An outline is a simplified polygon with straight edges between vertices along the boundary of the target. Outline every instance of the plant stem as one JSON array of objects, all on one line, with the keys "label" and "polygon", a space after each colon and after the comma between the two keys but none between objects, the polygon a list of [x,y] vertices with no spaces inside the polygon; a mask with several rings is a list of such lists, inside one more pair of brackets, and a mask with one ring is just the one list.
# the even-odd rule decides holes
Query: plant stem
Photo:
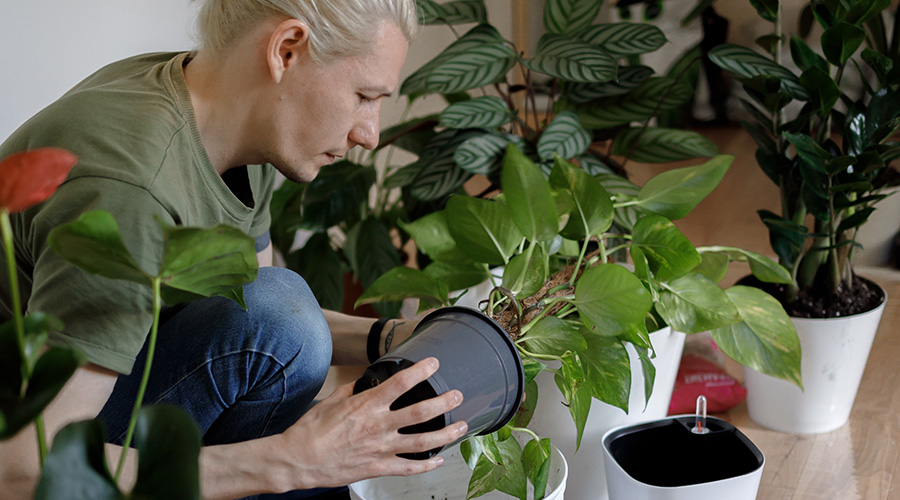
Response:
[{"label": "plant stem", "polygon": [[540,437],[532,431],[530,429],[512,426],[511,425],[510,430],[513,431],[522,432],[530,435],[536,440],[540,441]]},{"label": "plant stem", "polygon": [[158,330],[161,305],[161,277],[154,277],[152,280],[153,298],[153,321],[150,333],[147,355],[141,382],[138,391],[123,445],[122,454],[120,458],[115,477],[115,482],[118,483],[124,468],[126,456],[129,449],[137,421],[138,415],[142,405],[144,395],[148,382],[153,360]]},{"label": "plant stem", "polygon": [[35,425],[38,438],[38,442],[40,462],[42,467],[48,455],[48,448],[46,440],[46,433],[44,425],[43,417],[40,413],[35,419]]}]

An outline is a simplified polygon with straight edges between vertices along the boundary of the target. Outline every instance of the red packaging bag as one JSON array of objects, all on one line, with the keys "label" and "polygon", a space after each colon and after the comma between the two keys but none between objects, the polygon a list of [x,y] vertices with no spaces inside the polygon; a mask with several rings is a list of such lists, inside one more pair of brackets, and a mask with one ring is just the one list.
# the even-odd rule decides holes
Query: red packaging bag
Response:
[{"label": "red packaging bag", "polygon": [[746,396],[746,389],[718,365],[705,357],[698,354],[685,353],[682,358],[677,375],[669,408],[669,415],[690,414],[695,412],[697,398],[702,395],[707,398],[707,412],[712,413],[723,412],[732,408],[744,400]]}]

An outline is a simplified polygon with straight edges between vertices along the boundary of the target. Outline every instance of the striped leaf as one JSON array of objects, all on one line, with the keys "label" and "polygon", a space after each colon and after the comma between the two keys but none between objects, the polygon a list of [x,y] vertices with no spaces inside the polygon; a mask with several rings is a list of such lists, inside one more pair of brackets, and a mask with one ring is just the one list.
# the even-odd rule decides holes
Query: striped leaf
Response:
[{"label": "striped leaf", "polygon": [[485,6],[483,0],[455,0],[441,4],[431,0],[417,0],[420,14],[420,23],[424,25],[447,24],[483,23],[487,22],[487,15]]},{"label": "striped leaf", "polygon": [[421,157],[415,164],[419,171],[410,186],[412,196],[418,200],[427,201],[435,200],[454,192],[461,187],[464,182],[470,178],[472,174],[461,169],[454,160],[454,155],[457,148],[468,139],[484,133],[478,130],[468,130],[446,129],[437,135],[425,148]]},{"label": "striped leaf", "polygon": [[[400,89],[400,94],[416,96],[431,92],[451,93],[475,87],[464,87],[456,88],[448,82],[456,82],[460,79],[467,80],[469,84],[477,84],[481,80],[486,81],[480,85],[496,82],[515,64],[516,56],[514,52],[506,43],[494,27],[486,24],[480,24],[472,29],[434,58],[421,67],[406,79]],[[460,71],[472,73],[471,75],[461,74]],[[476,73],[479,78],[473,78]]]},{"label": "striped leaf", "polygon": [[513,142],[521,149],[525,149],[526,145],[524,139],[517,135],[492,132],[469,138],[456,149],[454,160],[460,168],[471,173],[491,176],[499,172],[507,144]]},{"label": "striped leaf", "polygon": [[461,129],[466,128],[494,128],[507,123],[511,120],[510,110],[506,104],[501,98],[494,96],[485,96],[463,101],[450,105],[439,115],[439,126]]},{"label": "striped leaf", "polygon": [[620,22],[618,23],[606,23],[593,25],[575,35],[576,37],[602,49],[615,57],[621,57],[644,54],[655,51],[667,42],[665,35],[656,25],[641,23]]},{"label": "striped leaf", "polygon": [[392,189],[405,187],[415,179],[419,171],[418,162],[414,163],[401,168],[395,171],[385,178],[383,185],[387,189]]},{"label": "striped leaf", "polygon": [[653,115],[654,111],[661,113],[675,109],[689,101],[694,92],[692,88],[669,77],[655,77],[650,79],[623,98],[619,96],[603,98],[575,108],[582,122],[585,127],[596,129],[608,128],[645,120]]},{"label": "striped leaf", "polygon": [[609,166],[596,157],[590,154],[584,154],[576,158],[577,162],[581,168],[591,176],[596,176],[600,174],[614,174],[614,170]]},{"label": "striped leaf", "polygon": [[522,62],[526,67],[534,71],[570,81],[581,82],[606,82],[616,78],[617,62],[611,56],[600,49],[585,42],[564,35],[546,34],[539,41],[535,56]]},{"label": "striped leaf", "polygon": [[[601,174],[593,176],[599,181],[606,191],[612,195],[617,203],[632,200],[637,200],[640,190],[640,188],[623,177],[613,174]],[[636,205],[620,207],[615,209],[614,216],[614,220],[618,226],[631,233],[636,222],[649,213],[645,210]]]},{"label": "striped leaf", "polygon": [[588,27],[597,16],[602,5],[602,0],[547,0],[545,4],[544,17],[544,25],[548,33],[569,34]]},{"label": "striped leaf", "polygon": [[645,130],[639,127],[622,130],[615,139],[612,153],[616,155],[625,156],[630,154],[629,158],[634,161],[646,163],[665,163],[700,157],[711,157],[718,153],[718,148],[713,142],[696,132],[686,130],[652,127]]},{"label": "striped leaf", "polygon": [[748,48],[730,44],[723,44],[710,51],[709,58],[720,67],[742,78],[750,79],[762,75],[771,76],[779,79],[785,91],[793,98],[804,101],[809,99],[808,94],[801,84],[799,78],[788,69],[772,60]]},{"label": "striped leaf", "polygon": [[552,161],[555,155],[565,159],[571,159],[586,151],[591,141],[591,135],[581,124],[577,115],[569,110],[556,115],[539,138],[537,145],[538,154],[541,160]]},{"label": "striped leaf", "polygon": [[617,81],[613,81],[598,83],[586,83],[576,82],[568,83],[564,90],[564,98],[572,102],[582,104],[599,98],[626,94],[643,83],[654,74],[654,70],[648,66],[637,65],[633,66],[619,67]]}]

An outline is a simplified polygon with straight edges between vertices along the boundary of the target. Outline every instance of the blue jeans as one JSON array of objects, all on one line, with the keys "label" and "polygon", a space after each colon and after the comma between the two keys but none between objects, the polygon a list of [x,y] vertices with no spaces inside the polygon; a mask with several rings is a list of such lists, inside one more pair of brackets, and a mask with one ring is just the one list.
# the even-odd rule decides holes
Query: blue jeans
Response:
[{"label": "blue jeans", "polygon": [[[226,444],[250,440],[284,431],[311,407],[325,379],[332,355],[330,331],[318,303],[304,280],[298,274],[283,268],[268,267],[260,269],[258,279],[244,287],[246,311],[233,301],[222,297],[213,297],[166,310],[161,321],[149,384],[145,394],[144,405],[163,403],[174,404],[186,410],[197,422],[205,445]],[[123,441],[146,359],[146,343],[130,375],[119,375],[112,394],[99,415],[107,427],[108,440],[117,444]],[[333,495],[335,490],[311,490],[274,496],[279,499],[314,498],[319,494]]]}]

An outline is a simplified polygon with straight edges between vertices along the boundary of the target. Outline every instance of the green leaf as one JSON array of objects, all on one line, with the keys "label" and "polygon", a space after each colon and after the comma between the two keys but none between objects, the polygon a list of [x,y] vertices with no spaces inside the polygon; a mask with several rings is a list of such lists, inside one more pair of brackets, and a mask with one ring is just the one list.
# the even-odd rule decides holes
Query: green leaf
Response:
[{"label": "green leaf", "polygon": [[538,400],[538,389],[537,384],[533,379],[532,381],[527,382],[525,388],[525,399],[521,404],[517,412],[512,421],[513,425],[524,428],[528,426],[532,418],[536,408]]},{"label": "green leaf", "polygon": [[760,16],[764,19],[771,22],[775,22],[778,15],[778,8],[779,0],[750,0],[751,5],[755,8]]},{"label": "green leaf", "polygon": [[547,266],[547,256],[539,245],[532,244],[527,252],[518,254],[511,258],[504,271],[503,276],[502,286],[508,289],[517,296],[528,297],[538,292],[545,283],[549,273]]},{"label": "green leaf", "polygon": [[718,155],[701,165],[670,170],[659,174],[649,180],[641,189],[638,196],[638,202],[644,208],[673,220],[683,217],[696,207],[718,184],[724,176],[735,157],[728,155]]},{"label": "green leaf", "polygon": [[248,236],[237,228],[221,224],[210,228],[173,227],[169,226],[163,227],[164,255],[159,276],[162,282],[163,299],[170,305],[199,297],[207,297],[229,293],[235,288],[251,282],[256,279],[258,262],[256,256],[254,239]]},{"label": "green leaf", "polygon": [[166,405],[158,405],[141,408],[134,436],[134,443],[139,452],[137,481],[131,494],[133,498],[163,499],[180,499],[191,500],[200,498],[199,469],[199,455],[201,443],[200,433],[194,420],[182,408]]},{"label": "green leaf", "polygon": [[53,228],[46,239],[51,248],[70,263],[90,273],[100,275],[110,279],[121,279],[149,286],[152,278],[140,268],[124,245],[116,221],[109,212],[99,210],[85,213],[79,216],[77,220]]},{"label": "green leaf", "polygon": [[551,449],[550,444],[550,439],[546,438],[540,440],[534,439],[530,440],[525,446],[522,459],[525,468],[525,472],[528,478],[534,486],[534,496],[535,500],[539,500],[545,497],[547,483],[549,478]]},{"label": "green leaf", "polygon": [[717,345],[731,358],[743,365],[766,374],[790,381],[802,387],[800,367],[801,353],[799,340],[790,319],[779,302],[774,298],[758,289],[744,286],[734,286],[725,292],[738,309],[743,321],[739,323],[712,330],[711,334]]},{"label": "green leaf", "polygon": [[438,211],[426,215],[412,222],[397,221],[399,226],[410,235],[415,242],[417,249],[433,260],[449,260],[464,256],[458,249],[450,230],[445,211]]},{"label": "green leaf", "polygon": [[562,357],[569,353],[576,353],[585,350],[587,345],[578,328],[554,316],[546,316],[535,323],[523,338],[526,350],[532,353],[546,355]]},{"label": "green leaf", "polygon": [[566,159],[573,158],[585,152],[591,142],[591,135],[580,123],[577,115],[573,112],[568,111],[557,114],[541,135],[537,144],[538,155],[543,160],[552,160],[556,156]]},{"label": "green leaf", "polygon": [[424,201],[431,201],[440,199],[458,190],[472,174],[460,168],[455,161],[454,156],[458,147],[470,138],[481,136],[485,132],[475,129],[458,130],[454,129],[446,129],[435,136],[424,149],[418,161],[414,164],[420,170],[410,185],[410,190],[414,198]]},{"label": "green leaf", "polygon": [[792,58],[794,62],[802,72],[815,67],[827,72],[828,68],[828,64],[826,60],[810,48],[808,44],[802,39],[792,35],[790,39],[790,47]]},{"label": "green leaf", "polygon": [[665,284],[656,305],[656,310],[669,326],[678,331],[686,333],[698,333],[737,322],[741,320],[738,311],[730,301],[725,293],[718,285],[702,275],[695,273],[691,273]]},{"label": "green leaf", "polygon": [[770,76],[779,79],[785,91],[789,93],[793,98],[803,101],[807,100],[808,96],[796,75],[786,68],[748,48],[731,44],[721,44],[709,52],[709,59],[722,68],[742,78],[751,79],[760,76]]},{"label": "green leaf", "polygon": [[828,61],[835,65],[843,65],[859,48],[867,36],[864,29],[858,26],[844,22],[840,22],[835,25],[825,30],[821,37],[822,49],[825,56]]},{"label": "green leaf", "polygon": [[844,18],[846,22],[857,25],[868,22],[872,18],[881,14],[885,9],[889,8],[891,4],[891,0],[860,0],[854,3]]},{"label": "green leaf", "polygon": [[425,268],[423,272],[437,282],[445,282],[447,290],[464,290],[484,282],[490,278],[490,274],[486,267],[483,263],[477,263],[468,259],[463,259],[448,261],[434,261]]},{"label": "green leaf", "polygon": [[42,475],[35,494],[35,500],[122,500],[126,498],[119,490],[106,466],[104,446],[106,433],[102,421],[92,420],[69,424],[59,431],[54,438],[52,448],[43,466]]},{"label": "green leaf", "polygon": [[587,379],[578,358],[568,357],[562,359],[561,369],[555,374],[554,379],[565,400],[576,427],[576,453],[580,446],[585,426],[591,407],[592,387]]},{"label": "green leaf", "polygon": [[549,184],[538,167],[511,143],[507,148],[501,173],[501,182],[514,223],[530,242],[551,240],[558,234],[559,218]]},{"label": "green leaf", "polygon": [[698,248],[702,259],[699,265],[692,269],[693,272],[703,275],[713,282],[718,284],[726,275],[730,260],[728,256],[722,254],[710,252],[705,252]]},{"label": "green leaf", "polygon": [[317,231],[324,231],[349,219],[357,220],[361,207],[367,206],[369,191],[375,181],[376,176],[374,168],[362,166],[346,161],[341,161],[322,168],[315,179],[311,181],[303,196],[302,207],[302,214],[305,228]]},{"label": "green leaf", "polygon": [[682,276],[695,267],[701,262],[701,257],[689,240],[680,232],[672,222],[664,217],[656,215],[649,215],[639,220],[633,230],[633,243],[643,254],[647,259],[651,270],[657,279],[661,281],[668,281]]},{"label": "green leaf", "polygon": [[497,486],[498,490],[521,500],[527,500],[527,478],[522,460],[522,450],[518,442],[514,439],[506,439],[498,442],[497,445],[500,451],[504,468],[504,474]]},{"label": "green leaf", "polygon": [[344,292],[343,279],[343,261],[339,253],[332,248],[327,233],[313,233],[301,249],[285,256],[286,266],[302,276],[313,292],[320,306],[325,309],[334,310],[341,310],[343,303]]},{"label": "green leaf", "polygon": [[730,260],[734,261],[749,262],[751,272],[755,277],[764,282],[773,283],[788,284],[792,283],[791,277],[789,271],[779,264],[771,259],[758,253],[735,247],[719,246],[705,247],[699,250],[705,259],[715,253],[727,256]]},{"label": "green leaf", "polygon": [[546,369],[546,365],[539,361],[528,357],[522,359],[525,378],[525,383],[527,384],[531,382],[541,372]]},{"label": "green leaf", "polygon": [[841,96],[841,90],[827,72],[817,67],[813,67],[804,71],[800,78],[801,84],[807,89],[810,99],[811,104],[818,107],[820,116],[829,116],[835,104]]},{"label": "green leaf", "polygon": [[616,96],[604,98],[582,105],[570,107],[578,114],[583,126],[592,129],[601,129],[614,127],[648,119],[656,113],[664,113],[679,108],[692,98],[694,91],[691,87],[683,83],[679,83],[669,77],[655,77],[649,79],[624,97]]},{"label": "green leaf", "polygon": [[575,34],[576,37],[600,48],[615,57],[627,57],[652,52],[662,47],[667,41],[665,35],[657,26],[647,23],[617,22],[619,23],[601,23],[593,25]]},{"label": "green leaf", "polygon": [[425,144],[435,135],[434,128],[438,123],[439,114],[431,114],[426,116],[414,118],[392,126],[381,131],[378,145],[374,151],[378,151],[387,146],[393,145],[410,152],[416,155],[420,155]]},{"label": "green leaf", "polygon": [[423,271],[418,270],[403,266],[399,266],[387,271],[366,288],[364,292],[356,302],[354,308],[364,304],[393,301],[400,301],[404,299],[414,297],[438,307],[449,302],[447,284],[435,280]]},{"label": "green leaf", "polygon": [[699,157],[714,157],[718,152],[718,148],[715,143],[698,133],[693,131],[654,127],[647,128],[633,127],[619,131],[614,141],[613,154],[627,157],[634,161],[648,163],[667,163]]},{"label": "green leaf", "polygon": [[621,266],[614,264],[602,264],[586,269],[576,284],[575,301],[585,325],[603,335],[617,335],[632,328],[634,324],[642,323],[646,314],[650,311],[652,303],[649,293],[638,278]]},{"label": "green leaf", "polygon": [[445,209],[450,231],[460,250],[473,260],[490,264],[505,264],[524,237],[513,221],[513,216],[508,206],[502,202],[479,199],[467,196],[451,196]]},{"label": "green leaf", "polygon": [[494,96],[483,96],[449,105],[440,115],[439,126],[461,129],[468,128],[494,128],[510,122],[511,116],[508,106],[501,98]]},{"label": "green leaf", "polygon": [[581,361],[587,377],[592,387],[592,394],[594,398],[621,409],[627,414],[631,383],[631,367],[628,353],[621,341],[614,337],[606,337],[594,334],[586,333],[585,338],[589,347],[577,356]]},{"label": "green leaf", "polygon": [[568,239],[579,240],[590,235],[600,235],[611,227],[613,219],[613,205],[609,194],[598,181],[583,170],[561,158],[557,157],[549,179],[552,187],[558,190],[567,190],[571,193],[574,204],[574,209],[571,213],[567,224],[561,232]]},{"label": "green leaf", "polygon": [[483,0],[454,0],[444,3],[440,3],[430,0],[416,0],[421,14],[420,19],[420,24],[427,25],[448,24],[452,25],[470,23],[482,23],[487,22],[487,15]]},{"label": "green leaf", "polygon": [[469,138],[458,147],[454,155],[454,160],[461,169],[474,174],[480,174],[493,178],[499,172],[505,155],[505,151],[508,144],[514,144],[520,149],[527,148],[527,144],[521,137],[513,134],[490,132],[482,135]]},{"label": "green leaf", "polygon": [[579,82],[607,82],[615,79],[617,70],[617,62],[612,56],[595,46],[581,40],[569,36],[547,33],[541,37],[534,56],[521,62],[528,69],[568,81]]},{"label": "green leaf", "polygon": [[602,0],[548,0],[544,7],[543,22],[548,33],[569,34],[588,27],[597,16],[602,5]]},{"label": "green leaf", "polygon": [[583,104],[599,98],[627,94],[648,80],[655,73],[652,68],[640,65],[619,67],[616,80],[607,82],[567,82],[562,91],[565,99],[577,104]]},{"label": "green leaf", "polygon": [[[357,241],[362,242],[355,248],[356,258],[359,268],[355,271],[359,278],[364,289],[368,288],[383,274],[401,265],[399,253],[393,242],[388,228],[380,220],[371,217],[360,223]],[[393,317],[399,314],[400,303],[385,303],[377,305],[376,309],[383,317]]]},{"label": "green leaf", "polygon": [[496,489],[503,476],[504,471],[503,467],[496,465],[489,460],[486,455],[482,454],[479,458],[469,481],[466,499],[471,499],[483,495]]}]

